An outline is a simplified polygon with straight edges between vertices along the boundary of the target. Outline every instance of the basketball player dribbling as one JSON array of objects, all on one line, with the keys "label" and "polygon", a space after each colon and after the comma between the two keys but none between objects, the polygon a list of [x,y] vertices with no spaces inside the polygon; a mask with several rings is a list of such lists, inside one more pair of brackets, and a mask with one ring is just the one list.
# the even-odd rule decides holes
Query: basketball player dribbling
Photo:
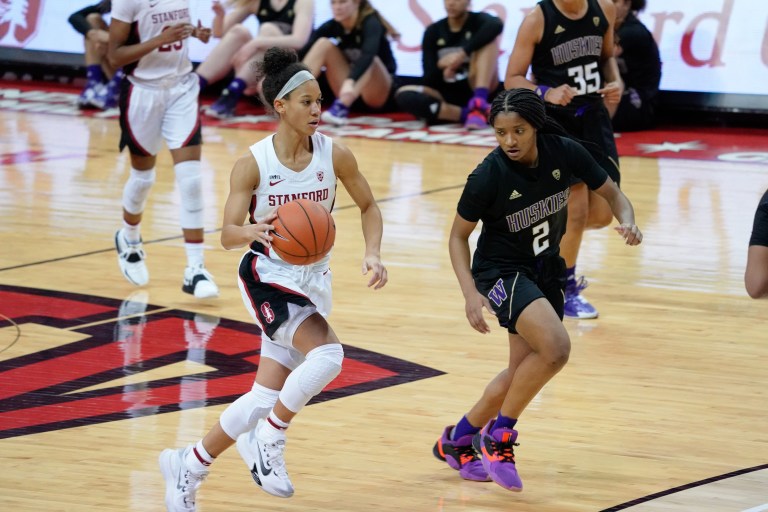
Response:
[{"label": "basketball player dribbling", "polygon": [[128,80],[123,80],[119,103],[121,132],[120,150],[128,146],[131,160],[131,171],[123,191],[123,227],[114,235],[119,265],[125,279],[137,286],[147,285],[149,278],[140,231],[140,224],[150,190],[155,181],[156,156],[164,138],[172,156],[176,181],[181,197],[180,221],[185,243],[187,266],[184,272],[182,290],[199,298],[218,297],[218,288],[204,265],[203,196],[200,159],[202,141],[198,109],[199,84],[188,56],[188,36],[196,37],[206,43],[210,37],[210,29],[191,24],[188,0],[145,1],[113,0],[108,53],[110,63],[115,67],[123,67]]},{"label": "basketball player dribbling", "polygon": [[166,482],[166,504],[169,511],[194,511],[197,490],[215,458],[235,442],[255,481],[265,492],[282,497],[291,497],[294,490],[285,467],[286,430],[294,416],[316,395],[340,373],[344,353],[338,338],[326,320],[331,308],[331,274],[329,268],[330,255],[311,265],[297,266],[286,263],[270,248],[272,222],[276,206],[296,198],[314,198],[330,211],[334,203],[337,180],[341,182],[360,210],[365,248],[362,265],[363,274],[371,273],[368,286],[378,290],[387,283],[387,271],[379,257],[383,229],[382,216],[366,180],[359,170],[353,154],[345,147],[318,132],[322,99],[318,83],[293,50],[273,47],[268,50],[260,67],[265,78],[262,87],[265,104],[271,106],[279,117],[278,131],[250,147],[250,153],[237,160],[230,177],[230,192],[225,206],[221,242],[228,249],[250,246],[240,262],[238,280],[245,306],[263,332],[260,363],[252,390],[235,401],[223,412],[218,423],[196,444],[177,450],[165,449],[160,456],[160,466]]},{"label": "basketball player dribbling", "polygon": [[[522,21],[508,64],[505,81],[505,89],[523,87],[534,90],[546,102],[547,114],[563,126],[568,133],[577,139],[587,141],[600,148],[591,152],[615,183],[620,184],[618,156],[610,117],[606,105],[618,105],[623,92],[623,85],[614,54],[614,31],[615,7],[612,0],[541,0]],[[608,203],[580,180],[575,179],[571,186],[566,233],[561,244],[561,253],[566,262],[567,276],[565,316],[580,319],[597,318],[598,310],[582,296],[581,292],[586,286],[586,280],[576,278],[576,265],[584,230],[606,227],[613,218]],[[533,77],[529,80],[526,75],[530,66]]]}]

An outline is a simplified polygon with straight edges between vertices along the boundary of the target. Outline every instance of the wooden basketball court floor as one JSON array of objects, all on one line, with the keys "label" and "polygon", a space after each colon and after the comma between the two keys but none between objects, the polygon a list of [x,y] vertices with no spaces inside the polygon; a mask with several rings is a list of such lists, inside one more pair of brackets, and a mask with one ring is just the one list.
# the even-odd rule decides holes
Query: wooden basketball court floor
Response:
[{"label": "wooden basketball court floor", "polygon": [[[348,358],[342,380],[299,415],[290,428],[286,459],[297,493],[285,501],[258,490],[234,448],[217,461],[197,498],[200,511],[599,511],[768,511],[768,303],[748,299],[743,288],[743,271],[754,209],[768,182],[766,165],[627,157],[622,160],[623,188],[634,203],[645,242],[630,249],[609,229],[587,234],[579,268],[591,282],[585,294],[600,310],[599,320],[565,322],[574,344],[570,363],[536,398],[521,419],[517,461],[526,489],[515,495],[494,484],[467,482],[431,455],[432,445],[444,426],[459,419],[506,360],[505,333],[497,326],[485,337],[470,329],[447,253],[447,237],[463,182],[489,149],[348,138],[345,142],[354,152],[377,197],[386,222],[382,253],[391,281],[380,291],[368,290],[360,270],[362,247],[358,212],[341,187],[334,216],[339,230],[333,260],[335,305],[330,321],[346,346]],[[258,340],[235,284],[240,251],[224,251],[217,242],[231,164],[265,133],[205,127],[203,165],[206,192],[207,264],[222,290],[220,299],[199,301],[180,292],[184,260],[177,220],[178,203],[168,152],[162,154],[142,229],[152,282],[138,291],[119,274],[111,238],[119,224],[122,187],[129,168],[127,155],[116,153],[117,121],[0,111],[0,455],[0,511],[161,511],[164,488],[156,457],[164,447],[181,447],[200,438],[213,425],[229,401],[249,388],[258,359]]]}]

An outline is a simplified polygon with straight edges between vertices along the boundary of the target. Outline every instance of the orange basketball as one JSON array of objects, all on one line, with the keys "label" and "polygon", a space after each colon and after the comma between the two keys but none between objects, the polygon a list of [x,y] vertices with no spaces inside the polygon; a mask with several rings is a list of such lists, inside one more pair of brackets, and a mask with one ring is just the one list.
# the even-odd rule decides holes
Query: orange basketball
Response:
[{"label": "orange basketball", "polygon": [[330,250],[334,244],[336,231],[335,224],[331,215],[321,203],[306,199],[297,199],[279,206],[276,212],[277,217],[272,223],[274,227],[272,247],[282,259],[288,263],[296,265],[306,265],[314,263],[323,258]]}]

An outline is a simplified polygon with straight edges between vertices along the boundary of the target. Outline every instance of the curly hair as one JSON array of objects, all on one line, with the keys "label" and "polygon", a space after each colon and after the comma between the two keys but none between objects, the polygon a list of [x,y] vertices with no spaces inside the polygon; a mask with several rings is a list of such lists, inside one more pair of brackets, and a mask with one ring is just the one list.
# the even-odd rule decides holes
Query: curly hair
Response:
[{"label": "curly hair", "polygon": [[261,80],[263,77],[262,94],[265,105],[268,109],[274,111],[273,103],[282,88],[294,74],[302,70],[310,71],[308,67],[299,61],[296,51],[288,48],[272,47],[267,50],[262,61],[257,65],[257,79]]}]

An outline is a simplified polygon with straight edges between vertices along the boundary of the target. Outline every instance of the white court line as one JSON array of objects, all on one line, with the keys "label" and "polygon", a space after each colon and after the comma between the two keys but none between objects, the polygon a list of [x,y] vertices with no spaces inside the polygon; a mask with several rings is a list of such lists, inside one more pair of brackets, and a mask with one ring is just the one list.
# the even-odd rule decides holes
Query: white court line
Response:
[{"label": "white court line", "polygon": [[764,503],[766,504],[759,505],[755,507],[741,511],[742,512],[760,512],[767,511],[768,509],[768,503]]}]

